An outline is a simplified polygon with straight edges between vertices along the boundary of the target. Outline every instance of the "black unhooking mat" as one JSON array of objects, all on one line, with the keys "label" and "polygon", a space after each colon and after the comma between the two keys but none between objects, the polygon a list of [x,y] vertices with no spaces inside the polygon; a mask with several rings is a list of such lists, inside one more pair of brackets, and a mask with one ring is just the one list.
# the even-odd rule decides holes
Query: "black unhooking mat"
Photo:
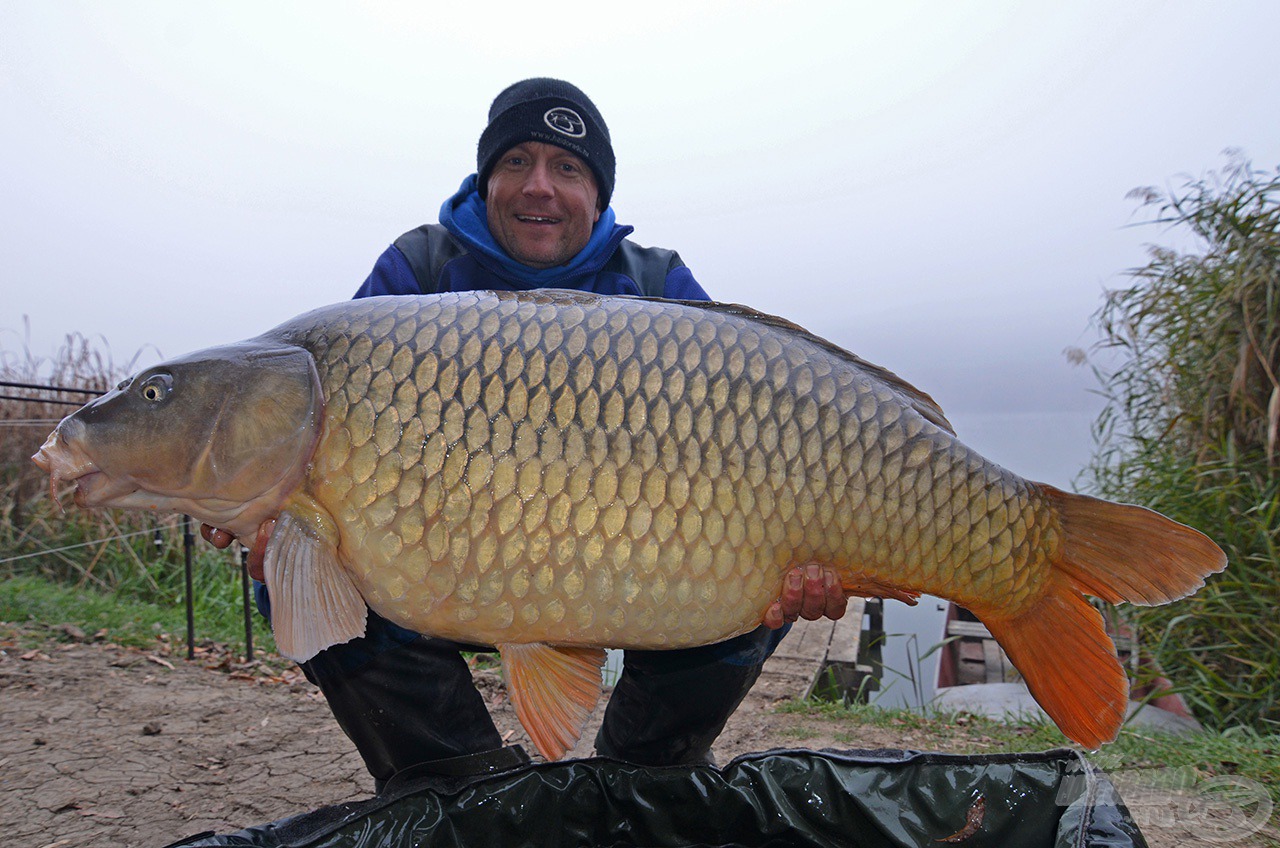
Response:
[{"label": "black unhooking mat", "polygon": [[335,806],[224,835],[202,834],[168,846],[268,846],[272,848],[398,848],[402,846],[751,846],[981,846],[1146,848],[1146,843],[1108,778],[1077,752],[1063,749],[1040,753],[970,756],[902,751],[837,751],[779,750],[739,757],[720,770],[709,766],[648,768],[602,758],[535,764],[527,762],[483,776],[399,775],[379,795],[363,802]]}]

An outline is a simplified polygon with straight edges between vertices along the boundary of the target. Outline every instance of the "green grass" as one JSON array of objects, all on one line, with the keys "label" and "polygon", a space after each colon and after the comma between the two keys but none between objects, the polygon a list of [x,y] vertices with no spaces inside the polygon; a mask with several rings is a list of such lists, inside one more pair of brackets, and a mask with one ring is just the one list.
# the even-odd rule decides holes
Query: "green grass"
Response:
[{"label": "green grass", "polygon": [[[106,628],[111,641],[131,646],[153,643],[158,633],[184,640],[186,632],[185,552],[180,517],[108,510],[83,511],[69,504],[64,511],[50,502],[47,490],[39,487],[25,493],[15,466],[0,467],[0,521],[0,620],[49,625],[72,624],[90,634]],[[198,527],[192,526],[192,586],[196,639],[214,641],[231,647],[244,645],[243,585],[236,552],[218,551],[198,537]],[[268,628],[253,609],[254,649],[276,650]],[[22,502],[20,521],[13,505]]]},{"label": "green grass", "polygon": [[[186,613],[181,597],[162,603],[140,600],[125,593],[69,586],[39,576],[17,576],[0,579],[0,621],[24,625],[24,632],[32,632],[34,640],[56,634],[60,625],[72,625],[90,636],[105,631],[101,639],[132,647],[152,647],[162,637],[175,644],[186,639]],[[195,638],[198,642],[213,641],[241,651],[244,645],[244,628],[238,575],[224,564],[221,568],[232,576],[204,573],[196,584]],[[275,645],[268,628],[254,609],[253,634],[255,650],[275,651]]]},{"label": "green grass", "polygon": [[183,611],[164,608],[154,604],[126,600],[112,594],[63,586],[37,577],[14,577],[0,581],[0,621],[51,628],[62,625],[72,625],[90,635],[106,630],[103,637],[119,644],[137,647],[147,647],[154,644],[157,634],[179,632],[184,625],[185,617]]}]

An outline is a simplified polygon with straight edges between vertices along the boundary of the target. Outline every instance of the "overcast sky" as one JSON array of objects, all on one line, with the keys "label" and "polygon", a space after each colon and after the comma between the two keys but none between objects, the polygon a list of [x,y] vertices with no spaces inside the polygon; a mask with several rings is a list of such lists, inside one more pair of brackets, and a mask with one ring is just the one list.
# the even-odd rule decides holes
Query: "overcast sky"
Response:
[{"label": "overcast sky", "polygon": [[1280,81],[1274,57],[1280,2],[841,2],[837,3],[649,2],[631,4],[42,2],[0,1],[0,348],[20,348],[25,315],[35,353],[49,353],[69,330],[104,337],[118,361],[151,344],[168,356],[257,334],[308,308],[350,297],[390,240],[435,216],[440,204],[475,167],[475,147],[491,99],[511,81],[540,74],[567,78],[590,94],[610,125],[619,164],[614,209],[638,242],[676,248],[711,295],[783,315],[906,377],[930,393],[957,419],[980,413],[1079,413],[1097,408],[1088,371],[1068,365],[1062,349],[1090,344],[1089,317],[1163,231],[1128,225],[1142,217],[1125,193],[1141,185],[1170,186],[1224,164],[1223,148],[1241,148],[1264,169],[1280,164]]}]

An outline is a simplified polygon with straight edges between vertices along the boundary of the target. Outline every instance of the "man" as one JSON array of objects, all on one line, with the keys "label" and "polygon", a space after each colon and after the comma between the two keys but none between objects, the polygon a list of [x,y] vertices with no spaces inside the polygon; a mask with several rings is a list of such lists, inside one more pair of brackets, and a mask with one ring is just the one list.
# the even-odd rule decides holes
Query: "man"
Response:
[{"label": "man", "polygon": [[[584,93],[564,81],[541,78],[516,83],[497,95],[478,145],[477,171],[442,205],[439,224],[422,226],[403,235],[381,255],[355,297],[492,289],[569,288],[609,295],[644,295],[693,300],[710,300],[675,251],[642,247],[626,239],[633,228],[617,225],[610,203],[615,177],[614,155],[605,121]],[[407,766],[471,756],[473,764],[453,762],[451,768],[484,768],[503,744],[455,643],[415,634],[370,612],[367,636],[325,650],[302,666],[308,678],[322,689],[338,722],[356,745],[378,785]],[[758,676],[763,663],[782,637],[784,621],[843,616],[846,601],[833,572],[810,566],[788,574],[782,598],[768,610],[765,627],[723,643],[686,650],[658,652],[629,651],[594,745],[598,753],[648,765],[710,762],[710,746]],[[231,541],[226,533],[205,527],[205,537],[222,548]],[[260,606],[269,618],[269,599],[260,592]]]}]

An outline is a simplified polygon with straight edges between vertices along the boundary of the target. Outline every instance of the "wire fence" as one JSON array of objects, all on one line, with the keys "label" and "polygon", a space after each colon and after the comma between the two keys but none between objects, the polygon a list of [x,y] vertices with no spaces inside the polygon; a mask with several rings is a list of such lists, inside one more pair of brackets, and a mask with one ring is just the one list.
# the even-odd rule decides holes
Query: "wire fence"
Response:
[{"label": "wire fence", "polygon": [[0,565],[5,565],[24,560],[52,555],[82,548],[97,546],[116,541],[154,533],[154,530],[148,529],[114,535],[101,539],[53,548],[43,546],[39,540],[29,537],[29,541],[42,546],[42,550],[4,558],[0,558]]},{"label": "wire fence", "polygon": [[[0,380],[0,400],[31,404],[79,407],[105,392],[101,390],[15,380]],[[37,558],[55,556],[64,559],[67,552],[119,542],[140,536],[160,533],[157,528],[111,534],[99,539],[54,547],[50,547],[28,535],[27,541],[40,546],[42,550],[0,558],[0,566]],[[191,528],[192,518],[183,515],[180,525],[183,542],[185,576],[185,604],[187,631],[187,657],[192,660],[195,655],[195,618],[193,588],[193,572],[194,534]],[[245,654],[246,663],[254,660],[251,593],[247,565],[247,549],[240,547],[241,588],[246,649]],[[50,427],[60,422],[58,418],[34,417],[30,418],[0,418],[0,428]]]},{"label": "wire fence", "polygon": [[[21,390],[27,394],[16,394],[9,391],[0,391],[0,401],[10,401],[22,403],[75,407],[83,406],[89,399],[102,394],[102,390],[69,387],[60,385],[0,379],[0,389]],[[58,423],[60,419],[41,417],[39,418],[0,418],[0,428],[47,427]],[[49,396],[59,394],[79,395],[79,399],[71,399]],[[29,394],[36,391],[39,395]]]},{"label": "wire fence", "polygon": [[82,399],[76,400],[44,396],[34,396],[22,394],[0,393],[0,400],[70,406],[83,406],[86,398],[100,395],[103,391],[20,381],[0,380],[0,389],[18,389],[34,392],[80,395]]},{"label": "wire fence", "polygon": [[[191,529],[192,519],[188,516],[182,515],[180,525],[183,541],[186,627],[187,659],[195,659],[195,621],[193,577],[194,534]],[[94,540],[56,547],[47,547],[37,539],[27,536],[28,541],[39,545],[43,550],[0,558],[0,566],[40,557],[60,556],[69,551],[104,545],[145,535],[156,535],[160,533],[159,527],[113,534]],[[252,662],[254,658],[251,591],[248,570],[248,550],[240,545],[239,550],[241,587],[245,641],[245,662]]]}]

